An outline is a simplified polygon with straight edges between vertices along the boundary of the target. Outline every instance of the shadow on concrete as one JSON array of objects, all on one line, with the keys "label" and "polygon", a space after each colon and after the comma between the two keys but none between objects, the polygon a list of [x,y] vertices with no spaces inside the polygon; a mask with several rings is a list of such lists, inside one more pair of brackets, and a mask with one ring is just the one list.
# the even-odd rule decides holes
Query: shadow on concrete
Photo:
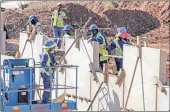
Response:
[{"label": "shadow on concrete", "polygon": [[160,24],[159,20],[155,18],[151,15],[149,13],[138,10],[108,10],[103,13],[104,14],[105,14],[110,21],[110,25],[109,23],[108,27],[112,27],[116,25],[116,26],[121,27],[123,26],[127,28],[129,33],[130,33],[134,36],[140,35],[148,32],[151,30],[158,28],[160,25]]},{"label": "shadow on concrete", "polygon": [[[121,110],[120,105],[119,97],[118,96],[113,89],[112,92],[114,98],[112,99],[110,95],[109,90],[105,87],[104,86],[101,90],[101,91],[103,95],[104,96],[100,98],[98,104],[98,111],[102,111],[100,110],[104,111],[102,110],[107,111],[120,111]],[[103,103],[103,101],[101,100],[105,100],[107,104],[108,109],[104,108]],[[99,109],[101,103],[102,107],[102,109]]]}]

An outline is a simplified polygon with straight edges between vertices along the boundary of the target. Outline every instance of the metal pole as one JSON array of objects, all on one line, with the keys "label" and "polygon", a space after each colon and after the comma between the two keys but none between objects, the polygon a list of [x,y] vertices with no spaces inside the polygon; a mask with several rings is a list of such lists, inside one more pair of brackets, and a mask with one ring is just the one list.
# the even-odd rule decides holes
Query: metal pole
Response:
[{"label": "metal pole", "polygon": [[77,71],[78,67],[76,67],[76,112],[77,110],[77,91],[78,87],[77,89],[78,83],[77,85],[78,82],[78,78],[77,80],[78,76],[78,69]]},{"label": "metal pole", "polygon": [[155,111],[157,112],[157,108],[158,100],[158,85],[156,83],[156,96],[155,107]]},{"label": "metal pole", "polygon": [[[0,111],[2,111],[1,102],[2,104],[1,99],[2,101],[1,96],[1,92],[2,94],[1,88],[2,90],[1,86],[2,82],[1,78],[0,79]],[[0,52],[0,77],[1,77],[1,50]],[[0,32],[4,30],[2,28],[1,30],[1,26],[0,26]],[[0,2],[0,9],[1,7],[1,0]],[[0,21],[0,25],[1,25],[2,25],[1,20]],[[1,11],[0,13],[0,17],[1,19]],[[0,35],[1,37],[1,33]]]},{"label": "metal pole", "polygon": [[127,105],[129,100],[129,98],[131,91],[133,83],[135,76],[138,62],[140,58],[138,57],[136,61],[135,67],[132,78],[130,86],[127,97],[124,109],[126,110]]},{"label": "metal pole", "polygon": [[[56,87],[58,88],[58,71],[55,71],[56,75]],[[56,94],[56,99],[58,96],[58,89],[57,89],[55,90]],[[54,85],[53,86],[54,88]]]},{"label": "metal pole", "polygon": [[[2,109],[1,104],[2,102],[1,99],[2,101],[1,96],[2,91],[1,90],[2,90],[1,86],[2,82],[1,78],[0,78],[0,111],[2,111]],[[1,69],[2,71],[1,66],[1,51],[0,54],[0,77],[1,77]]]},{"label": "metal pole", "polygon": [[[32,78],[33,72],[31,68],[30,71],[30,86],[29,91],[30,89],[29,93],[30,91],[30,100],[29,104],[30,102],[30,107],[32,107],[33,95],[32,96],[33,92],[32,94],[33,90],[32,89],[33,83],[32,82],[33,76]],[[30,111],[32,111],[32,108],[30,108]]]},{"label": "metal pole", "polygon": [[97,96],[104,82],[102,82],[96,93],[94,97],[87,110],[88,111],[89,111]]}]

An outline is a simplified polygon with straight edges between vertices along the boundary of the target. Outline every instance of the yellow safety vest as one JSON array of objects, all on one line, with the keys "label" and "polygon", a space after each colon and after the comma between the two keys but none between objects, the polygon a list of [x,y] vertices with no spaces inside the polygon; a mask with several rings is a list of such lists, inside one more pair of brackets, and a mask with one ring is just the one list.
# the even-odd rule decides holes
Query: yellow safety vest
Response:
[{"label": "yellow safety vest", "polygon": [[120,46],[118,42],[119,40],[119,38],[116,38],[114,41],[114,42],[116,46],[115,50],[113,51],[115,51],[115,55],[118,56],[123,56],[123,51]]},{"label": "yellow safety vest", "polygon": [[100,55],[100,59],[98,60],[103,61],[108,60],[108,57],[107,57],[103,55],[108,55],[108,51],[106,49],[106,42],[104,36],[99,32],[98,31],[96,38],[99,38],[101,36],[103,40],[103,44],[100,44],[100,50],[99,51]]},{"label": "yellow safety vest", "polygon": [[[51,66],[51,60],[49,55],[47,51],[44,51],[44,55],[45,53],[48,57],[48,59],[46,63],[46,66],[49,67]],[[44,67],[43,70],[47,75],[50,75],[50,69],[51,69],[50,67],[48,71],[44,70],[46,69]],[[51,71],[52,73],[52,70]]]},{"label": "yellow safety vest", "polygon": [[[66,14],[62,11],[58,13],[56,10],[53,16],[54,16],[53,26],[62,27],[64,27],[64,23],[63,18],[65,15]],[[59,13],[60,13],[60,14],[59,15]]]},{"label": "yellow safety vest", "polygon": [[64,34],[63,38],[64,36],[64,39],[70,38],[68,39],[72,39],[72,36],[67,34],[68,33]]}]

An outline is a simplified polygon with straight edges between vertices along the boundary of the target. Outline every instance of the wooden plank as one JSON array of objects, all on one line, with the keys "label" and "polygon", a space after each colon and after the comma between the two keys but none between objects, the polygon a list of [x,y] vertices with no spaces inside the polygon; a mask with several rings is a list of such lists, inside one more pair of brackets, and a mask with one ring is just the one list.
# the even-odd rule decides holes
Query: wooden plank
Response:
[{"label": "wooden plank", "polygon": [[65,95],[67,94],[64,93],[58,97],[55,101],[57,103],[66,101],[65,100]]},{"label": "wooden plank", "polygon": [[94,66],[92,62],[91,61],[89,65],[90,69],[90,70],[93,76],[95,81],[98,82],[98,78],[94,68]]},{"label": "wooden plank", "polygon": [[[80,50],[80,39],[79,37],[76,41],[75,46],[77,48]],[[79,32],[76,28],[75,33],[75,37],[77,37],[77,33]]]},{"label": "wooden plank", "polygon": [[103,55],[107,57],[118,58],[123,58],[123,56],[110,55]]},{"label": "wooden plank", "polygon": [[100,47],[98,42],[92,42],[93,50],[93,59],[92,59],[95,69],[94,67],[95,71],[100,71],[99,62],[99,51]]},{"label": "wooden plank", "polygon": [[116,82],[117,85],[118,83],[119,87],[120,87],[125,77],[125,72],[123,68],[121,68],[118,73],[118,78]]},{"label": "wooden plank", "polygon": [[104,71],[103,69],[104,77],[104,83],[108,84],[108,64],[106,64],[108,63],[104,64]]},{"label": "wooden plank", "polygon": [[165,88],[164,87],[160,80],[159,80],[157,76],[154,76],[154,84],[156,84],[160,90],[161,92],[165,92]]}]

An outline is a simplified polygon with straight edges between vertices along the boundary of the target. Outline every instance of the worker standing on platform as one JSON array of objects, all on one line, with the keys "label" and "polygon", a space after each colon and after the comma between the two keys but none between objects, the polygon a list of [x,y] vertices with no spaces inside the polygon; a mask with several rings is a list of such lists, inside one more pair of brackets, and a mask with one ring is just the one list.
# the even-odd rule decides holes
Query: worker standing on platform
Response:
[{"label": "worker standing on platform", "polygon": [[107,46],[107,42],[105,37],[103,33],[102,35],[101,31],[100,33],[98,27],[96,24],[93,24],[91,25],[89,30],[91,31],[91,35],[89,39],[88,38],[88,42],[94,41],[99,42],[100,46],[99,57],[99,62],[100,66],[102,69],[103,71],[103,64],[106,63],[107,63],[108,59],[109,58],[103,55],[108,55]]},{"label": "worker standing on platform", "polygon": [[[111,52],[114,51],[114,55],[119,56],[123,56],[123,45],[126,44],[131,44],[130,39],[129,41],[129,37],[131,37],[131,36],[128,32],[127,34],[127,29],[124,27],[120,27],[117,35],[116,36],[117,38],[112,41],[114,42],[111,42],[111,43],[108,47],[109,54],[111,55]],[[115,58],[116,65],[117,67],[117,71],[121,70],[119,69],[122,68],[123,64],[123,59],[121,58]]]},{"label": "worker standing on platform", "polygon": [[[51,93],[50,88],[52,84],[52,83],[54,80],[54,68],[42,68],[41,73],[40,71],[41,77],[43,80],[44,90],[42,98],[43,96],[43,103],[48,103]],[[56,47],[56,43],[51,40],[47,40],[49,41],[46,41],[43,47],[44,48],[44,52],[41,57],[41,65],[42,67],[46,67],[55,66],[56,64],[55,58],[53,54],[54,48]]]},{"label": "worker standing on platform", "polygon": [[51,29],[53,29],[53,34],[55,39],[56,37],[58,39],[57,46],[59,49],[61,46],[61,39],[60,38],[63,30],[64,24],[64,19],[66,16],[65,12],[62,11],[62,5],[60,2],[57,6],[57,10],[53,12],[52,16]]}]

